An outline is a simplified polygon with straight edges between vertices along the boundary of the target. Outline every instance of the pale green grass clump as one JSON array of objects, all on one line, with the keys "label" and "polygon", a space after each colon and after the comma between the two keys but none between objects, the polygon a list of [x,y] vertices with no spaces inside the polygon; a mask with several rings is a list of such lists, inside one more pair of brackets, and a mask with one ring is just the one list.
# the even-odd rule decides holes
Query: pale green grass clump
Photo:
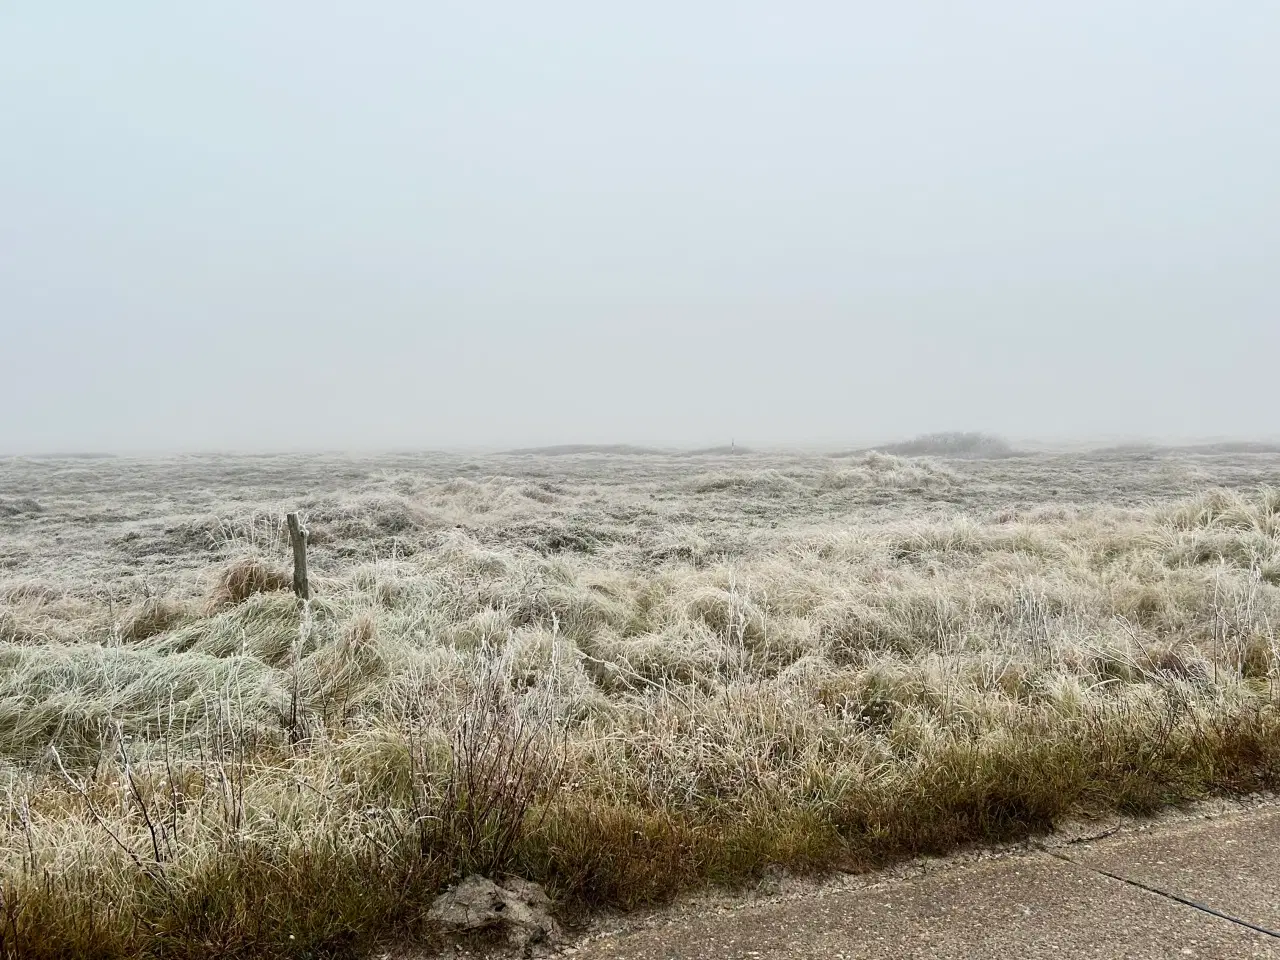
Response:
[{"label": "pale green grass clump", "polygon": [[[730,501],[714,501],[710,523],[692,515],[627,545],[574,516],[554,512],[568,480],[385,480],[394,490],[324,514],[334,553],[318,552],[315,600],[302,607],[287,591],[284,546],[268,523],[232,528],[196,588],[123,600],[18,576],[0,592],[0,953],[12,956],[342,956],[405,936],[431,937],[424,908],[445,883],[466,872],[515,872],[546,883],[564,904],[636,906],[706,881],[741,882],[768,868],[862,867],[1047,828],[1064,816],[1105,811],[1146,812],[1208,792],[1273,788],[1280,779],[1280,585],[1280,494],[1216,490],[1157,506],[898,514],[858,523],[825,519],[830,494],[872,487],[924,495],[963,488],[964,476],[943,464],[875,456],[825,472],[731,469],[644,480],[645,498],[746,497],[816,505],[788,522],[720,529]],[[379,559],[343,555],[349,536],[401,538]],[[538,536],[504,546],[485,516]],[[600,501],[600,516],[640,508]]]}]

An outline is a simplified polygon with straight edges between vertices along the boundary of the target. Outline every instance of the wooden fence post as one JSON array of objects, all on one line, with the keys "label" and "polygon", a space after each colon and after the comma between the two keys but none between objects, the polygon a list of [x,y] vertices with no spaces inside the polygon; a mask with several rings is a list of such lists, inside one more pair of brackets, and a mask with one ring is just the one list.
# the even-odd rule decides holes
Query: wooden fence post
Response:
[{"label": "wooden fence post", "polygon": [[304,601],[308,600],[310,596],[307,569],[306,546],[306,531],[301,528],[297,513],[288,513],[286,517],[293,555],[293,589],[298,598]]}]

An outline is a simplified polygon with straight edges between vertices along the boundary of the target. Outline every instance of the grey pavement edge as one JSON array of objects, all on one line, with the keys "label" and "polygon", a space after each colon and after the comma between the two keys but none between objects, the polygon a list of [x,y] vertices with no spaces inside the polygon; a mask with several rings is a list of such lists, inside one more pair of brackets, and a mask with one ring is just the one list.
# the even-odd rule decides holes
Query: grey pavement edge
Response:
[{"label": "grey pavement edge", "polygon": [[1054,844],[1050,849],[973,861],[858,889],[815,891],[813,896],[720,909],[672,909],[667,921],[591,938],[563,951],[580,957],[636,960],[866,958],[983,960],[987,958],[1216,958],[1280,958],[1280,940],[1171,898],[1181,897],[1261,927],[1280,928],[1280,885],[1275,868],[1280,841],[1280,809],[1260,809],[1226,817],[1134,827],[1119,835],[1092,842]]}]

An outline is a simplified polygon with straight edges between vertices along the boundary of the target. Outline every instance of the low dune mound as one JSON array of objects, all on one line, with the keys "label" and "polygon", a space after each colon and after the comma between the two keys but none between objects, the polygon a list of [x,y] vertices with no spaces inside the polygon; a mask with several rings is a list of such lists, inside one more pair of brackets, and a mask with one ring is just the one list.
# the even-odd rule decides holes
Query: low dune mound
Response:
[{"label": "low dune mound", "polygon": [[868,453],[873,451],[907,457],[925,456],[952,459],[1001,459],[1022,455],[1002,438],[977,432],[941,432],[921,435],[907,441],[881,445],[845,455],[852,455]]},{"label": "low dune mound", "polygon": [[610,455],[647,456],[660,455],[665,452],[656,448],[626,444],[564,444],[538,447],[519,448],[505,451],[506,455],[568,456],[577,455]]},{"label": "low dune mound", "polygon": [[740,445],[733,444],[701,448],[685,451],[682,455],[691,457],[712,456],[734,456],[749,455],[755,452],[751,449]]},{"label": "low dune mound", "polygon": [[44,512],[43,506],[32,497],[21,497],[12,499],[0,498],[0,518],[12,518],[34,516]]}]

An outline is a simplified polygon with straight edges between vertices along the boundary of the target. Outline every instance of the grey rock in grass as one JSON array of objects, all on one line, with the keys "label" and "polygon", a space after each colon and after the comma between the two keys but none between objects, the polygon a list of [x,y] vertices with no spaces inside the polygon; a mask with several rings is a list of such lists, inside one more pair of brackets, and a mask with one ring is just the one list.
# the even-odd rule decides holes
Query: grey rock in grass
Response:
[{"label": "grey rock in grass", "polygon": [[446,933],[471,936],[480,935],[504,939],[509,945],[523,949],[528,955],[535,947],[552,945],[560,936],[559,926],[550,914],[551,900],[540,885],[521,879],[504,879],[501,885],[483,876],[471,875],[435,899],[429,913]]}]

